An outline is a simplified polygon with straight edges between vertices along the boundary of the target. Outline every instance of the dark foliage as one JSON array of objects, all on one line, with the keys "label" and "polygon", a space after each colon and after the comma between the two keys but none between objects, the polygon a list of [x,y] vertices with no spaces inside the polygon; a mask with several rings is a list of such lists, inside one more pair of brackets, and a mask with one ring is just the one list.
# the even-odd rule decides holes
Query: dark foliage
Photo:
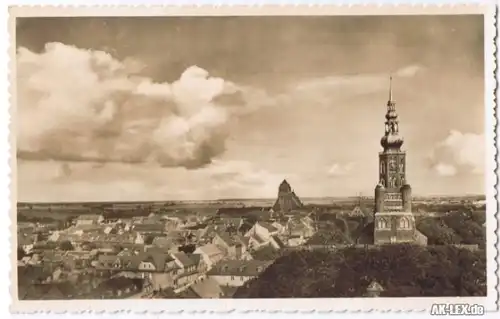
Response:
[{"label": "dark foliage", "polygon": [[281,250],[274,249],[271,245],[268,245],[263,247],[258,250],[251,253],[253,259],[256,260],[268,261],[275,260],[280,257],[284,255],[285,252]]},{"label": "dark foliage", "polygon": [[81,244],[83,245],[81,245],[84,250],[89,250],[96,249],[97,247],[97,245],[95,243],[87,241],[86,241]]},{"label": "dark foliage", "polygon": [[25,252],[22,248],[18,248],[17,251],[17,260],[20,260],[26,256]]},{"label": "dark foliage", "polygon": [[177,249],[187,254],[189,254],[193,253],[196,249],[196,245],[192,244],[186,244],[188,245],[181,246]]},{"label": "dark foliage", "polygon": [[70,241],[62,241],[59,246],[61,250],[68,251],[70,251],[74,249],[74,248]]},{"label": "dark foliage", "polygon": [[391,245],[373,249],[345,248],[334,252],[318,251],[296,251],[277,259],[260,277],[248,282],[236,291],[235,298],[277,298],[360,297],[364,295],[370,282],[376,279],[385,289],[381,296],[399,297],[408,296],[486,296],[486,258],[484,250],[475,252],[450,246],[434,246],[424,247],[405,245]]},{"label": "dark foliage", "polygon": [[319,224],[319,228],[317,233],[316,233],[308,240],[307,245],[328,245],[341,244],[345,245],[354,243],[353,241],[349,236],[347,226],[345,220],[340,220],[336,219],[335,221],[324,222]]},{"label": "dark foliage", "polygon": [[483,212],[471,211],[463,211],[444,214],[442,216],[434,218],[424,218],[418,222],[417,227],[423,234],[427,236],[429,245],[462,244],[477,245],[484,248],[486,237],[485,230],[483,226],[485,215]]},{"label": "dark foliage", "polygon": [[446,225],[442,219],[438,218],[425,218],[418,222],[417,227],[428,239],[428,245],[439,245],[458,244],[462,242],[462,238],[451,228]]},{"label": "dark foliage", "polygon": [[144,239],[144,244],[149,245],[151,245],[153,242],[156,236],[152,235],[146,235]]}]

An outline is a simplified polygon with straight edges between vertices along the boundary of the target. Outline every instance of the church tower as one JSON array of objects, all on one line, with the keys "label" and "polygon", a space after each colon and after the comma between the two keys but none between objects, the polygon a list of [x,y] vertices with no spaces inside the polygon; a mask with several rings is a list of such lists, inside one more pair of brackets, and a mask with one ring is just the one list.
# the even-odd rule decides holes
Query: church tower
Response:
[{"label": "church tower", "polygon": [[286,180],[282,180],[284,181],[279,185],[278,192],[278,196],[276,201],[272,208],[273,212],[290,212],[294,210],[302,208],[303,204],[293,190],[290,185]]},{"label": "church tower", "polygon": [[375,189],[375,203],[374,244],[409,243],[413,242],[425,245],[427,241],[424,235],[417,230],[414,216],[412,213],[412,202],[411,187],[408,183],[406,177],[406,152],[401,149],[403,143],[403,139],[399,134],[399,121],[395,102],[392,95],[392,76],[390,82],[385,125],[385,132],[380,142],[383,149],[379,154],[379,171],[378,178],[379,182]]}]

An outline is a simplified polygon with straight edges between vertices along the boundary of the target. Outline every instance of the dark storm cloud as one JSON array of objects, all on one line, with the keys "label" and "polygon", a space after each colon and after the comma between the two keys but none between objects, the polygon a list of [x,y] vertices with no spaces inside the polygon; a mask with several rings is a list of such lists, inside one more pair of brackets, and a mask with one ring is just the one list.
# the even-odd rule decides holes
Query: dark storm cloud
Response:
[{"label": "dark storm cloud", "polygon": [[417,63],[451,69],[463,63],[469,72],[482,73],[484,52],[483,19],[479,14],[458,16],[394,16],[286,17],[200,17],[52,18],[24,18],[17,30],[18,46],[23,46],[35,51],[42,51],[46,42],[60,42],[90,49],[106,50],[118,59],[135,57],[144,62],[146,67],[143,71],[158,81],[172,81],[189,66],[195,64],[205,69],[211,74],[236,81],[276,83],[276,79],[284,80],[310,75],[315,76],[333,73],[386,72],[387,64],[383,61],[389,61],[394,70],[407,64]]}]

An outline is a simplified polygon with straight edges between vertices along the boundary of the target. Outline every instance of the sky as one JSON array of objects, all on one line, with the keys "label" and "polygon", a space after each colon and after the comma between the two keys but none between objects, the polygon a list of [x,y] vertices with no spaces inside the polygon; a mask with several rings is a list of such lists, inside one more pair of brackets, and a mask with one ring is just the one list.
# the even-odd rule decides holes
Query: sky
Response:
[{"label": "sky", "polygon": [[484,29],[482,16],[456,16],[198,17],[24,18],[17,21],[17,193],[19,201],[110,201],[195,200],[229,198],[274,198],[279,184],[286,177],[299,197],[372,195],[378,179],[378,160],[389,88],[389,76],[393,75],[393,93],[407,156],[407,179],[416,195],[444,195],[485,194],[484,81]]}]

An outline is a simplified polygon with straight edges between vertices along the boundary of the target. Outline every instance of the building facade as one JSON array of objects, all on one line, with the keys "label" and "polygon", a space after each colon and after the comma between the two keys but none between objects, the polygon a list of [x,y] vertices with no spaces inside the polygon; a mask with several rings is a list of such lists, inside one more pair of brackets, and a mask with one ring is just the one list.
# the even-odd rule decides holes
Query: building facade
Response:
[{"label": "building facade", "polygon": [[385,133],[381,140],[381,144],[383,151],[379,153],[379,182],[375,189],[374,244],[379,245],[383,244],[406,243],[426,244],[428,239],[416,229],[415,217],[412,212],[412,192],[411,187],[408,183],[406,176],[407,169],[406,164],[406,152],[401,149],[403,143],[403,139],[399,134],[399,121],[395,103],[392,97],[392,77],[391,79],[385,125]]}]

